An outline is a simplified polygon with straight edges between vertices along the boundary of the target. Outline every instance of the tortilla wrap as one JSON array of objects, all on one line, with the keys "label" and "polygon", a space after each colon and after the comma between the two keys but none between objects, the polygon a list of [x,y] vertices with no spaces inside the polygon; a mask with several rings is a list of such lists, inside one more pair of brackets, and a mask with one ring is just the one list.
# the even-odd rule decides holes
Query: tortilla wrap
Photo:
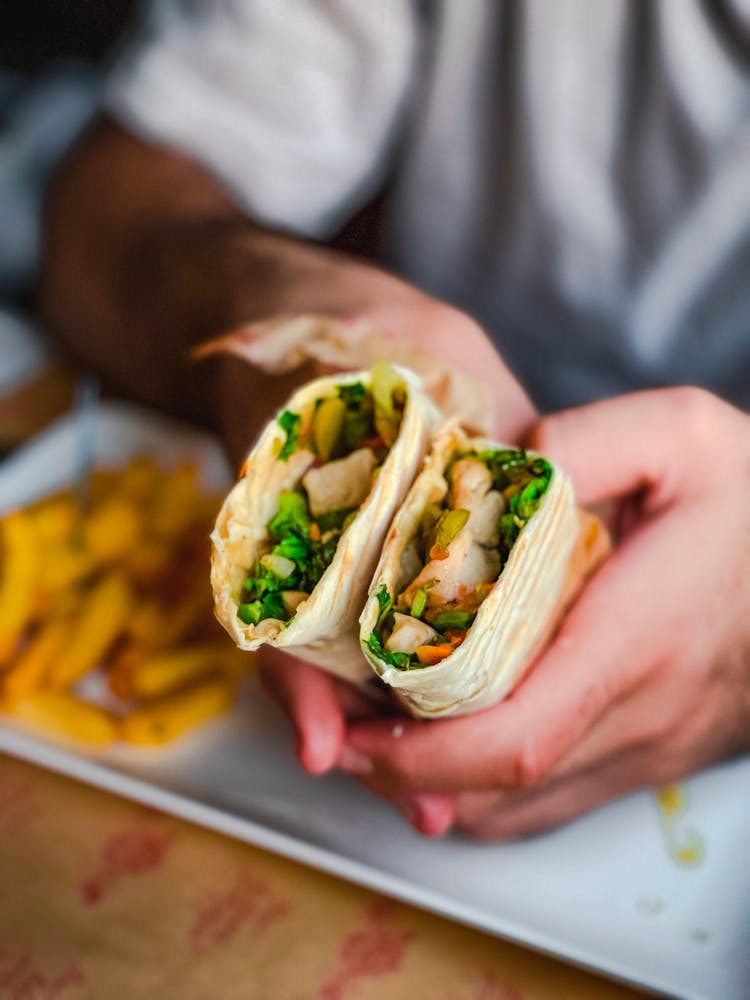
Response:
[{"label": "tortilla wrap", "polygon": [[467,436],[454,421],[437,433],[429,456],[390,528],[360,621],[360,637],[363,653],[376,673],[391,688],[412,716],[434,718],[471,713],[496,703],[514,689],[550,638],[583,583],[609,552],[610,544],[606,529],[597,517],[577,508],[570,480],[556,467],[538,507],[518,535],[497,582],[480,605],[463,642],[440,663],[403,669],[387,664],[367,646],[382,611],[377,595],[384,588],[395,599],[412,580],[413,572],[401,561],[406,548],[415,536],[428,503],[443,501],[450,487],[443,473],[454,454],[508,447],[484,438]]},{"label": "tortilla wrap", "polygon": [[218,353],[230,354],[271,375],[286,374],[312,362],[316,375],[366,368],[382,358],[416,372],[420,378],[423,390],[445,414],[460,415],[467,425],[487,432],[492,426],[495,404],[495,394],[490,384],[469,374],[410,341],[387,336],[365,320],[345,319],[325,315],[304,314],[275,316],[245,324],[198,346],[192,354],[197,360]]},{"label": "tortilla wrap", "polygon": [[[311,454],[300,448],[285,460],[278,457],[286,438],[279,421],[280,414],[268,424],[244,462],[241,477],[225,499],[212,534],[211,580],[217,618],[241,649],[255,650],[265,643],[287,651],[317,665],[342,678],[356,683],[372,680],[372,674],[359,648],[357,620],[393,514],[406,494],[424,458],[439,411],[422,390],[418,377],[406,369],[396,368],[406,387],[406,399],[396,439],[373,479],[370,491],[359,507],[355,518],[342,534],[333,559],[310,594],[298,607],[289,623],[270,618],[256,625],[244,623],[237,615],[248,570],[268,545],[267,523],[278,512],[280,492],[295,489],[309,464]],[[339,386],[362,382],[367,388],[372,384],[369,371],[322,377],[297,390],[283,408],[310,420],[317,400],[333,395]]]}]

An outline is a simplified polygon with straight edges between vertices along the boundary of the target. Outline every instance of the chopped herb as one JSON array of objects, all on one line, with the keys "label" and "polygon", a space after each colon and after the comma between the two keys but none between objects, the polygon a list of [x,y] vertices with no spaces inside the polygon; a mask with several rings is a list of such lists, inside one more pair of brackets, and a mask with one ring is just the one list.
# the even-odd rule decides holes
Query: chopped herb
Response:
[{"label": "chopped herb", "polygon": [[377,634],[374,630],[365,644],[366,648],[375,656],[387,664],[402,670],[412,669],[411,657],[410,654],[403,652],[392,652],[385,650]]},{"label": "chopped herb", "polygon": [[323,462],[340,457],[342,453],[344,441],[344,428],[348,410],[345,402],[337,395],[320,400],[314,414],[312,430],[316,453]]},{"label": "chopped herb", "polygon": [[434,531],[442,511],[440,504],[436,502],[431,502],[426,508],[422,516],[418,532],[417,541],[418,551],[422,559],[426,562],[428,557],[429,550],[433,542]]},{"label": "chopped herb", "polygon": [[473,622],[475,617],[475,613],[464,612],[455,610],[450,610],[439,613],[432,622],[433,627],[439,631],[443,631],[446,629],[454,629],[465,630],[469,628]]},{"label": "chopped herb", "polygon": [[523,520],[528,520],[536,510],[540,500],[547,488],[547,482],[542,476],[531,480],[522,491],[513,498],[516,502],[516,507],[514,512]]},{"label": "chopped herb", "polygon": [[301,420],[300,415],[292,412],[288,410],[284,410],[278,419],[279,426],[286,432],[286,440],[278,455],[279,459],[286,461],[293,454],[297,447],[300,424]]},{"label": "chopped herb", "polygon": [[268,531],[272,539],[279,541],[291,533],[300,537],[305,537],[309,536],[311,520],[306,499],[302,494],[294,491],[282,491],[279,498],[279,511],[271,519],[268,524]]},{"label": "chopped herb", "polygon": [[346,404],[346,412],[343,424],[343,437],[344,451],[348,453],[358,449],[366,439],[374,437],[377,433],[374,423],[375,406],[372,393],[368,391],[362,382],[358,382],[349,384],[337,386],[338,397]]},{"label": "chopped herb", "polygon": [[273,592],[266,595],[262,600],[263,612],[262,618],[275,618],[283,621],[287,619],[288,615],[280,592]]},{"label": "chopped herb", "polygon": [[298,563],[303,563],[309,556],[314,543],[306,539],[293,535],[288,535],[277,544],[272,551],[272,554],[286,558]]},{"label": "chopped herb", "polygon": [[392,599],[385,584],[383,584],[378,590],[375,595],[378,602],[380,616],[392,607]]},{"label": "chopped herb", "polygon": [[354,382],[356,383],[343,384],[336,386],[338,395],[350,409],[359,409],[365,401],[368,395],[367,390],[362,382]]},{"label": "chopped herb", "polygon": [[382,360],[376,362],[371,369],[371,381],[375,410],[374,422],[379,435],[386,445],[391,446],[397,438],[406,398],[406,386],[402,377],[387,361]]},{"label": "chopped herb", "polygon": [[500,527],[503,545],[508,552],[511,549],[518,536],[519,529],[515,522],[513,513],[504,513],[500,519]]},{"label": "chopped herb", "polygon": [[332,530],[336,530],[343,531],[346,522],[352,513],[356,513],[356,509],[348,508],[339,509],[328,511],[318,517],[317,522],[321,532],[324,534]]},{"label": "chopped herb", "polygon": [[420,587],[415,594],[410,611],[412,617],[419,619],[421,618],[426,608],[428,596],[428,587]]},{"label": "chopped herb", "polygon": [[240,604],[238,610],[238,617],[247,625],[254,625],[259,623],[261,619],[262,609],[262,603],[259,599],[253,602]]},{"label": "chopped herb", "polygon": [[487,466],[492,476],[494,489],[503,491],[511,482],[516,481],[516,469],[525,475],[529,460],[524,449],[500,449],[498,450],[485,450],[474,453],[472,457],[476,457]]},{"label": "chopped herb", "polygon": [[[282,592],[297,589],[310,593],[323,575],[334,557],[341,534],[341,530],[333,529],[333,535],[323,543],[319,533],[317,539],[311,537],[312,522],[306,498],[301,492],[285,491],[280,494],[278,513],[268,522],[268,533],[276,543],[271,552],[259,557],[253,570],[243,582],[247,600],[238,607],[238,615],[245,624],[256,624],[267,618],[276,618],[287,623],[292,617],[283,602]],[[286,561],[293,563],[293,572],[282,576],[273,569],[287,571]],[[339,516],[345,522],[350,512],[344,511]]]},{"label": "chopped herb", "polygon": [[429,551],[429,559],[441,558],[447,551],[448,546],[463,528],[469,520],[469,511],[461,508],[449,509],[442,512],[435,526],[432,541]]}]

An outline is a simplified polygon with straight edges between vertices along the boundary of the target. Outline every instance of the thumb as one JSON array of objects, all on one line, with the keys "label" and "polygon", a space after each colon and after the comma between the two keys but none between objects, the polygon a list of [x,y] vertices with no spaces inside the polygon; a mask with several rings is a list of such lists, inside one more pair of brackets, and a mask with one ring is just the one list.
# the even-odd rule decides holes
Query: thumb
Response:
[{"label": "thumb", "polygon": [[579,503],[588,504],[644,489],[658,488],[665,503],[675,494],[680,484],[676,480],[686,463],[694,460],[696,445],[713,425],[713,413],[719,401],[704,391],[692,387],[634,393],[571,409],[544,418],[532,430],[527,440],[528,446],[553,460],[571,476]]}]

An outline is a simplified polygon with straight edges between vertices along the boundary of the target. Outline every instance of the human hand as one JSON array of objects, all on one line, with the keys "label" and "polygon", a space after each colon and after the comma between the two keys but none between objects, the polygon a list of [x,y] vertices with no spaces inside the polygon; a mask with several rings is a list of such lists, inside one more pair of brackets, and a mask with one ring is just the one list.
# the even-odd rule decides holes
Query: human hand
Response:
[{"label": "human hand", "polygon": [[[369,361],[385,356],[422,374],[425,387],[450,413],[465,407],[467,418],[510,441],[519,440],[537,418],[533,405],[479,325],[460,311],[371,266],[342,259],[333,267],[326,294],[302,294],[299,287],[284,305],[284,315],[246,323],[200,347],[203,355],[219,352],[221,425],[230,454],[238,463],[244,456],[252,438],[299,384],[332,369],[366,367]],[[343,276],[347,293],[341,297],[334,292]],[[295,314],[301,322],[289,322]]]},{"label": "human hand", "polygon": [[[357,275],[362,284],[358,307],[373,327],[395,337],[400,335],[432,353],[484,380],[493,379],[501,405],[497,407],[496,431],[501,438],[511,441],[519,438],[527,431],[535,417],[533,406],[479,326],[467,316],[372,268],[368,268],[366,277]],[[294,657],[272,648],[263,647],[260,652],[261,674],[266,688],[287,711],[295,725],[298,757],[302,766],[312,774],[322,773],[336,765],[343,743],[346,721],[383,714],[383,709],[332,676]],[[289,378],[269,380],[243,363],[230,360],[234,391],[225,392],[228,407],[246,391],[248,376],[282,384],[287,392],[291,387]],[[381,281],[395,283],[387,296]],[[242,423],[234,419],[226,426],[238,428]]]},{"label": "human hand", "polygon": [[[429,297],[376,269],[356,267],[349,277],[350,308],[366,324],[390,337],[410,341],[426,353],[462,370],[493,386],[495,398],[496,432],[506,440],[516,440],[529,428],[535,416],[533,406],[478,325],[462,313]],[[268,689],[290,714],[296,730],[298,760],[312,774],[322,773],[335,765],[344,742],[345,721],[382,712],[382,706],[368,706],[364,699],[326,673],[276,650],[261,650],[261,674]],[[262,385],[253,393],[248,380],[264,381],[277,392],[273,404],[279,407],[292,387],[289,378],[270,379],[239,361],[226,359],[224,392],[225,431],[234,455],[239,459],[246,447],[246,421],[237,417],[244,406],[255,407]],[[410,798],[406,795],[401,807],[412,813]],[[267,387],[263,391],[264,403],[271,404]]]},{"label": "human hand", "polygon": [[505,839],[553,826],[633,788],[672,781],[750,746],[750,583],[746,571],[750,547],[750,508],[745,487],[750,483],[750,418],[702,390],[680,389],[640,393],[573,410],[542,420],[529,443],[568,470],[582,504],[618,498],[624,531],[619,547],[581,595],[549,648],[513,695],[495,707],[472,716],[433,722],[373,720],[350,725],[338,764],[399,806],[424,833],[439,834],[453,826],[482,839]]}]

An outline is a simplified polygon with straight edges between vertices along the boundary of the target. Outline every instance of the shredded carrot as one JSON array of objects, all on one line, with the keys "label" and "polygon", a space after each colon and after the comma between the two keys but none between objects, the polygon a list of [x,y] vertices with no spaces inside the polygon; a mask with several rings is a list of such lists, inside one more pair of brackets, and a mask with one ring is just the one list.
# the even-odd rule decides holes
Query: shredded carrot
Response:
[{"label": "shredded carrot", "polygon": [[454,648],[460,645],[464,640],[468,631],[466,630],[454,628],[447,628],[444,633],[450,644]]},{"label": "shredded carrot", "polygon": [[472,613],[477,611],[480,603],[481,603],[476,594],[472,589],[464,592],[455,600],[450,602],[450,607],[443,610],[454,610]]},{"label": "shredded carrot", "polygon": [[420,663],[424,665],[434,665],[442,661],[453,652],[455,647],[450,642],[438,645],[423,645],[416,648],[415,652]]},{"label": "shredded carrot", "polygon": [[360,446],[362,448],[368,448],[375,450],[385,447],[385,443],[379,435],[375,435],[363,440]]},{"label": "shredded carrot", "polygon": [[310,536],[311,540],[316,541],[320,541],[321,537],[321,533],[319,525],[314,521],[310,526]]},{"label": "shredded carrot", "polygon": [[439,560],[443,560],[447,558],[449,554],[449,550],[445,547],[433,545],[428,552],[430,561]]}]

